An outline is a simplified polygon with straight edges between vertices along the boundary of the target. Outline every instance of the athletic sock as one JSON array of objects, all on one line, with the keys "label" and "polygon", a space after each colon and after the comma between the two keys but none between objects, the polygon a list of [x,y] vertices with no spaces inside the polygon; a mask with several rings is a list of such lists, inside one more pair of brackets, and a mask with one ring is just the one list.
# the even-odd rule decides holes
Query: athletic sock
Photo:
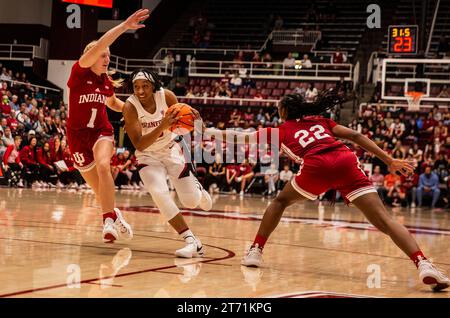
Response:
[{"label": "athletic sock", "polygon": [[410,259],[413,261],[416,266],[417,267],[418,267],[418,263],[422,260],[426,260],[427,259],[422,252],[420,250],[410,255]]},{"label": "athletic sock", "polygon": [[115,211],[111,211],[113,212],[104,213],[103,216],[103,224],[107,218],[111,218],[114,222],[117,218],[117,216]]},{"label": "athletic sock", "polygon": [[187,241],[189,240],[187,239],[191,238],[195,240],[196,242],[197,240],[197,239],[190,229],[189,228],[185,230],[178,234],[184,239],[184,241],[187,243],[191,243]]},{"label": "athletic sock", "polygon": [[257,243],[259,245],[257,246],[261,249],[263,249],[265,244],[267,240],[267,238],[259,235],[256,235],[254,242],[252,245],[252,247],[256,246]]}]

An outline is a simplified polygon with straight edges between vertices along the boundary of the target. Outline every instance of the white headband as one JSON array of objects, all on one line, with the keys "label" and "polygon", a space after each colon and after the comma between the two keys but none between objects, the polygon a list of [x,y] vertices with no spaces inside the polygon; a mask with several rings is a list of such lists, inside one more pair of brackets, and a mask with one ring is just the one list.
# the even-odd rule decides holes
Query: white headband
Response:
[{"label": "white headband", "polygon": [[[133,83],[137,80],[149,80],[150,78],[150,82],[154,83],[155,82],[153,76],[150,74],[149,73],[144,74],[144,72],[140,71],[133,77]],[[147,74],[147,76],[145,75]]]}]

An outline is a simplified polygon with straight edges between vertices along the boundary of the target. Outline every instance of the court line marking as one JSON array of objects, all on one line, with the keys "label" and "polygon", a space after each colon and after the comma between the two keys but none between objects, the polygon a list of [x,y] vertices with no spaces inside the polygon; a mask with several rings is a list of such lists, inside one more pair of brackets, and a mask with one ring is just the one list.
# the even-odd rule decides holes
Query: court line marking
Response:
[{"label": "court line marking", "polygon": [[[343,228],[347,229],[364,230],[379,231],[371,223],[354,221],[325,219],[319,221],[317,218],[299,217],[282,217],[280,222],[291,223],[309,224],[326,227]],[[198,209],[180,209],[180,211],[183,215],[226,219],[234,219],[252,221],[261,221],[263,216],[258,214],[247,214],[243,215],[237,211],[223,211],[217,210],[213,212],[210,211],[206,212]],[[410,231],[415,234],[447,235],[450,235],[450,229],[445,229],[404,225]],[[149,213],[158,214],[160,210],[152,206],[131,206],[129,207],[121,207],[120,209],[128,212]]]},{"label": "court line marking", "polygon": [[[343,250],[323,247],[302,245],[295,244],[291,244],[276,242],[268,242],[268,245],[277,245],[294,247],[330,251],[338,253],[344,253],[357,254],[369,256],[378,257],[398,259],[410,262],[408,258],[400,256],[395,256],[369,253],[365,252]],[[198,235],[204,237],[208,237],[218,239],[225,239],[245,242],[250,240],[217,236],[205,235]],[[43,221],[17,220],[16,221],[32,222],[36,223],[53,224],[61,224],[59,223]],[[140,232],[163,233],[169,234],[172,232],[162,231],[153,231],[147,229],[143,230],[136,230]],[[82,229],[77,229],[69,227],[64,228],[59,226],[59,229],[65,229],[82,231]],[[435,264],[442,265],[450,266],[450,263],[434,262]],[[101,226],[89,225],[84,225],[84,227],[89,227],[102,228]],[[62,225],[77,226],[76,224],[68,224],[66,223]],[[139,236],[148,237],[155,237],[140,234]],[[156,214],[156,212],[147,212],[143,211],[143,213],[149,213]],[[15,225],[25,227],[28,225]],[[54,228],[52,227],[46,227],[49,228]],[[28,226],[33,227],[32,225]],[[373,231],[377,231],[376,229]],[[33,226],[38,227],[40,226]],[[382,234],[381,232],[378,233]]]},{"label": "court line marking", "polygon": [[[158,272],[159,270],[163,270],[173,268],[177,268],[177,265],[170,265],[156,268],[152,268],[131,272],[119,274],[113,276],[97,278],[88,279],[80,281],[79,284],[88,284],[92,282],[98,281],[111,278],[125,277],[135,275],[152,272]],[[61,284],[19,291],[14,292],[5,294],[0,294],[0,298],[10,297],[32,293],[47,290],[56,289],[64,287],[67,287],[67,283]],[[236,255],[233,251],[217,246],[207,244],[203,244],[206,246],[224,251],[228,254],[223,257],[218,258],[214,258],[207,260],[197,261],[188,263],[182,265],[190,265],[198,263],[208,263],[232,258]],[[54,242],[34,241],[40,243],[49,244],[74,245],[76,244],[67,244],[58,242]],[[150,236],[152,237],[162,239],[174,240],[179,241],[171,238],[166,238],[157,236]],[[13,240],[17,239],[11,238],[0,238],[0,239]],[[84,247],[85,246],[81,244],[76,246]],[[141,236],[143,235],[135,234],[137,236]],[[100,248],[106,248],[104,247],[97,247]]]}]

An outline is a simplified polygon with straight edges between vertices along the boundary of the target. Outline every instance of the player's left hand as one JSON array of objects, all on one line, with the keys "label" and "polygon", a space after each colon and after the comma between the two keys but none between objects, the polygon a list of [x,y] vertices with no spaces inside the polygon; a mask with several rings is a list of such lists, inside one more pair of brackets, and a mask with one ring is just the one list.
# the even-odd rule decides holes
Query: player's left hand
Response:
[{"label": "player's left hand", "polygon": [[414,168],[411,163],[412,162],[404,161],[406,160],[393,159],[389,166],[389,170],[393,173],[399,172],[401,174],[405,176],[407,176],[413,173],[414,172]]},{"label": "player's left hand", "polygon": [[141,23],[146,20],[149,16],[149,10],[147,9],[140,9],[128,17],[126,21],[124,21],[124,26],[129,30],[134,30],[139,29],[145,27],[145,25]]}]

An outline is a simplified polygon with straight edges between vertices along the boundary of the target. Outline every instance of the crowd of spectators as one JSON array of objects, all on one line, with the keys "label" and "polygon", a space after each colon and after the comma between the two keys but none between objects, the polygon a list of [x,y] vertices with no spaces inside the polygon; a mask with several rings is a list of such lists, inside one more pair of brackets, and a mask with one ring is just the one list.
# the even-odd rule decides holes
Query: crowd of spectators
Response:
[{"label": "crowd of spectators", "polygon": [[387,204],[394,206],[422,207],[425,203],[432,208],[449,207],[450,183],[449,177],[450,171],[450,136],[448,132],[450,124],[450,114],[447,109],[440,108],[436,105],[430,113],[412,113],[383,109],[378,105],[370,105],[362,110],[358,117],[349,124],[350,128],[357,130],[371,139],[395,158],[408,160],[414,165],[415,171],[411,177],[398,176],[389,172],[385,164],[377,158],[358,147],[351,146],[363,165],[368,163],[370,178],[380,195]]}]

